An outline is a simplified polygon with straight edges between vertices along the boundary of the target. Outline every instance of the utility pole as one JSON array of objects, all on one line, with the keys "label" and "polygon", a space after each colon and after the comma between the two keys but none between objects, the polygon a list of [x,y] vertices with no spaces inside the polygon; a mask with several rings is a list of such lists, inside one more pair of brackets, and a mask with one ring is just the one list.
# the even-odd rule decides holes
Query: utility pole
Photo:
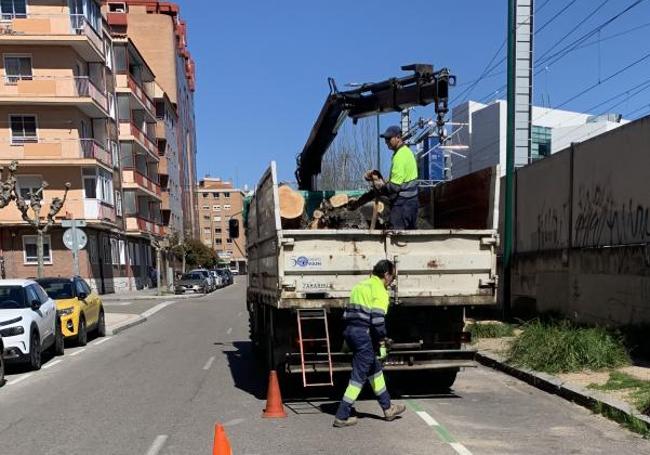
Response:
[{"label": "utility pole", "polygon": [[377,144],[376,153],[377,167],[376,169],[381,172],[381,139],[380,134],[381,136],[380,127],[380,114],[381,113],[377,112],[376,117],[376,134]]},{"label": "utility pole", "polygon": [[[21,213],[22,219],[32,226],[37,231],[37,253],[38,263],[37,274],[38,278],[43,278],[44,274],[44,237],[54,223],[54,218],[62,209],[67,197],[71,184],[66,182],[64,195],[62,199],[57,197],[52,200],[49,211],[43,221],[41,218],[41,214],[44,189],[48,187],[48,183],[43,181],[40,188],[35,192],[28,193],[29,200],[27,201],[21,196],[17,190],[15,184],[13,189],[17,207]],[[33,219],[29,215],[29,211],[30,207],[33,213]]]}]

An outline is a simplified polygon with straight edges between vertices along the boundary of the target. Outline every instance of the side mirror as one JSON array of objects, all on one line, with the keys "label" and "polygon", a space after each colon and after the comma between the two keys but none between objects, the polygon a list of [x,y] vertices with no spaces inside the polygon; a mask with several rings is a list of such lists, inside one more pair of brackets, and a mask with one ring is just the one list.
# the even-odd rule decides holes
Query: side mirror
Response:
[{"label": "side mirror", "polygon": [[40,309],[41,303],[38,299],[35,299],[31,301],[31,308],[33,311],[37,311]]},{"label": "side mirror", "polygon": [[87,300],[85,299],[89,296],[84,292],[79,292],[78,295],[78,299],[81,300]]},{"label": "side mirror", "polygon": [[238,219],[231,219],[230,218],[228,227],[229,231],[229,238],[231,239],[235,239],[239,238],[240,234],[240,230],[239,221]]}]

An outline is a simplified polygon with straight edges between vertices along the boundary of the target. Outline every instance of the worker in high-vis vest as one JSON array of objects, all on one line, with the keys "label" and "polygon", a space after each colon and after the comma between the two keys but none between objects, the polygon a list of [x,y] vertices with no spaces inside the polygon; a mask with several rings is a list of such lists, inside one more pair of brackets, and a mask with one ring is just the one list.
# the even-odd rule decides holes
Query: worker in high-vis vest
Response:
[{"label": "worker in high-vis vest", "polygon": [[[404,143],[400,126],[389,126],[381,136],[385,141],[389,149],[393,151],[390,175],[388,182],[378,181],[372,181],[375,188],[382,194],[387,195],[391,203],[389,222],[392,229],[409,230],[416,229],[419,208],[418,193],[418,174],[417,161],[414,154],[408,146]],[[367,180],[372,180],[373,171],[369,171],[365,176]]]},{"label": "worker in high-vis vest", "polygon": [[374,267],[371,277],[360,282],[352,289],[349,301],[344,313],[345,328],[343,334],[346,344],[353,353],[351,377],[335,417],[333,427],[345,427],[357,424],[357,416],[352,416],[353,406],[367,380],[371,386],[384,413],[385,420],[390,421],[405,411],[405,406],[400,404],[392,404],[386,385],[382,369],[382,362],[387,356],[385,316],[388,310],[389,300],[388,288],[395,277],[394,263],[387,260],[381,260]]}]

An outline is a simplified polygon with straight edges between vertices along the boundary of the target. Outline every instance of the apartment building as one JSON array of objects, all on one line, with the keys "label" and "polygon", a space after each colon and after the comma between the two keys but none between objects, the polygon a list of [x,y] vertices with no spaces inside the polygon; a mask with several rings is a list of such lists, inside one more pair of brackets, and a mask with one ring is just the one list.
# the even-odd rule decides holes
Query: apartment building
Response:
[{"label": "apartment building", "polygon": [[[150,0],[103,0],[104,10],[113,36],[127,38],[139,51],[152,70],[160,89],[155,99],[159,122],[167,118],[165,126],[159,123],[157,136],[159,151],[165,150],[165,155],[161,156],[160,169],[169,173],[163,174],[162,183],[172,185],[178,184],[179,192],[172,188],[163,189],[163,220],[176,225],[175,230],[181,238],[188,236],[198,238],[199,232],[197,205],[194,190],[196,183],[196,133],[194,112],[195,64],[188,50],[187,37],[187,24],[181,20],[179,6],[169,2]],[[180,205],[173,202],[175,195],[180,196]],[[172,176],[171,171],[176,172],[177,165],[178,177]],[[175,213],[175,207],[183,209]],[[170,129],[174,130],[172,135],[168,134]]]},{"label": "apartment building", "polygon": [[[80,272],[99,292],[110,292],[129,286],[130,271],[127,264],[119,164],[118,124],[112,44],[107,25],[101,14],[99,0],[9,0],[0,2],[0,48],[3,79],[0,83],[0,164],[5,165],[14,159],[19,162],[18,191],[25,196],[38,190],[45,180],[49,185],[43,192],[45,211],[54,198],[63,196],[66,182],[71,185],[65,205],[58,215],[57,222],[45,238],[45,274],[52,276],[72,274],[72,255],[63,245],[60,221],[65,218],[84,219],[87,223],[88,246],[80,253]],[[13,204],[0,211],[0,237],[1,273],[3,277],[23,277],[36,276],[37,257],[35,232],[23,219]]]},{"label": "apartment building", "polygon": [[[196,195],[199,206],[201,240],[216,251],[220,261],[229,263],[231,268],[237,270],[241,273],[246,273],[247,267],[246,244],[245,233],[243,227],[243,212],[245,192],[234,187],[232,183],[218,178],[206,177],[197,184]],[[240,237],[236,239],[231,239],[228,234],[229,221],[233,218],[239,220],[240,228]]]}]

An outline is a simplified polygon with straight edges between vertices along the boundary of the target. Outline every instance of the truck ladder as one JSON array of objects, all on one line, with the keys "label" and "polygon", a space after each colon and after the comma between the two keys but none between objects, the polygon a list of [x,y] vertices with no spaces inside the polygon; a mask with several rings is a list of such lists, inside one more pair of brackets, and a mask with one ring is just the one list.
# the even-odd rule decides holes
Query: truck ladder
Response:
[{"label": "truck ladder", "polygon": [[[301,365],[302,378],[304,387],[315,386],[333,386],[333,372],[327,316],[325,309],[297,309],[297,319]],[[329,382],[308,383],[307,379],[307,374],[306,367],[324,363],[328,364],[329,370]],[[311,343],[324,343],[327,351],[327,360],[306,360],[304,342]],[[316,338],[303,338],[303,324],[306,321],[323,321],[324,337]]]}]

